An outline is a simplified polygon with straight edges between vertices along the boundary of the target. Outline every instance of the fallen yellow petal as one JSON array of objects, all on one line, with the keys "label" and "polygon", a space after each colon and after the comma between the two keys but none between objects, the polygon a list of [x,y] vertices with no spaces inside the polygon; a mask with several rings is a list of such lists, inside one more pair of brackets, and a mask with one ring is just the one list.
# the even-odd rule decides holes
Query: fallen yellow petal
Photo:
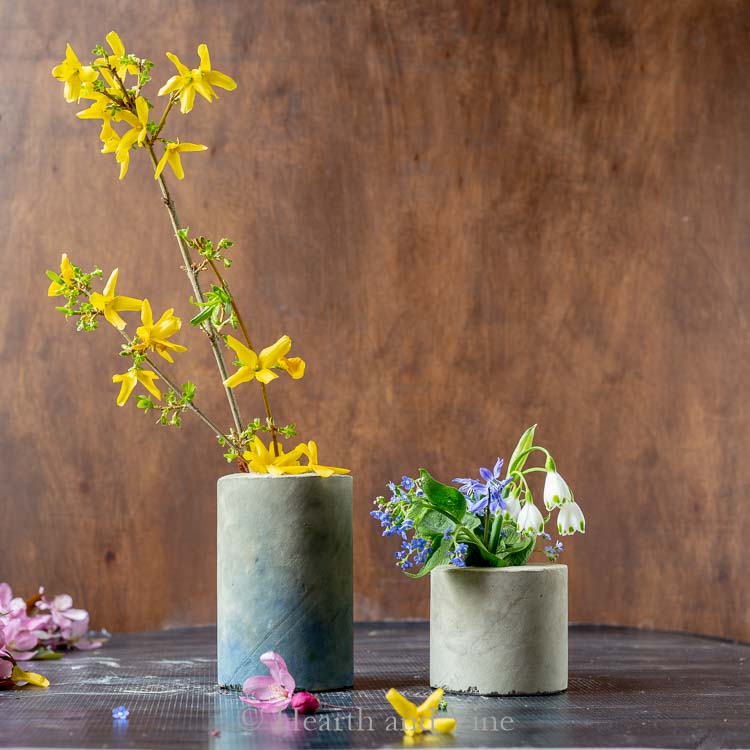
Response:
[{"label": "fallen yellow petal", "polygon": [[11,679],[17,684],[29,684],[38,687],[46,688],[49,687],[49,680],[45,677],[37,673],[24,671],[19,666],[15,665],[12,672]]}]

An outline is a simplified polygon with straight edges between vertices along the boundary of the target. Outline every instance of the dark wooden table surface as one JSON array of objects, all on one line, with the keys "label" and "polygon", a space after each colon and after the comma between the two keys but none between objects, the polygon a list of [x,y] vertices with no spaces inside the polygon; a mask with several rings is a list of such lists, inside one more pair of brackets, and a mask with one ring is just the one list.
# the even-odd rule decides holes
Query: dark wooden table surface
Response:
[{"label": "dark wooden table surface", "polygon": [[[72,654],[57,662],[38,663],[38,670],[47,674],[52,684],[48,690],[26,688],[0,693],[0,747],[132,747],[299,748],[394,747],[405,745],[401,732],[391,730],[393,714],[383,695],[393,685],[415,700],[428,694],[428,632],[426,624],[359,624],[356,639],[356,684],[353,690],[325,694],[325,702],[341,708],[318,713],[304,724],[290,713],[266,719],[240,701],[236,693],[222,692],[215,684],[214,629],[203,628],[114,637],[102,651]],[[607,628],[573,627],[570,636],[570,688],[565,694],[542,697],[491,698],[448,696],[448,714],[459,721],[454,737],[428,737],[416,744],[433,747],[548,747],[750,748],[750,646],[685,635]],[[127,722],[112,721],[111,708],[124,704],[131,711]]]}]

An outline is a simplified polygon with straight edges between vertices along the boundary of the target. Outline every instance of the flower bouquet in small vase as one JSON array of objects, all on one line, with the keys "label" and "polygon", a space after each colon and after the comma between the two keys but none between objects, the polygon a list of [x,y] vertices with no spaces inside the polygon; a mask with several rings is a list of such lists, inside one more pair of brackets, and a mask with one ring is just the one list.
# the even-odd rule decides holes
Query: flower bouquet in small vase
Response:
[{"label": "flower bouquet in small vase", "polygon": [[[449,691],[493,695],[560,693],[567,688],[567,566],[556,563],[564,548],[560,539],[553,543],[545,528],[555,510],[557,531],[561,537],[586,530],[582,511],[548,451],[534,443],[535,425],[523,432],[503,475],[504,463],[499,457],[493,468],[480,468],[480,477],[453,480],[461,489],[440,483],[423,468],[417,480],[405,476],[400,484],[389,483],[390,498],[378,497],[371,515],[383,526],[383,536],[400,538],[402,548],[395,552],[397,565],[411,578],[431,574],[430,635],[430,685]],[[529,481],[536,472],[545,474],[543,497],[546,515],[536,506]],[[545,459],[544,466],[526,466],[529,457],[541,454]],[[528,562],[536,551],[543,556],[541,564]]]},{"label": "flower bouquet in small vase", "polygon": [[[149,158],[158,190],[154,197],[165,206],[195,311],[189,325],[202,329],[213,354],[232,420],[226,428],[204,410],[194,381],[173,374],[188,349],[176,340],[183,321],[161,302],[122,294],[125,283],[115,267],[102,286],[103,269],[83,270],[63,253],[59,270],[49,271],[49,296],[62,299],[57,309],[82,332],[93,332],[103,325],[120,338],[118,367],[111,380],[119,386],[117,406],[131,402],[162,426],[180,427],[184,415],[193,415],[212,432],[227,460],[236,464],[237,472],[218,480],[218,681],[223,685],[239,688],[264,652],[282,651],[301,686],[307,689],[337,689],[352,685],[352,481],[347,469],[322,464],[313,439],[289,448],[284,443],[296,435],[295,424],[278,425],[274,419],[269,391],[279,375],[303,378],[306,362],[290,355],[291,339],[285,334],[265,348],[257,349],[225,276],[232,265],[232,241],[193,235],[178,216],[166,173],[181,181],[185,176],[182,158],[207,150],[207,146],[182,140],[173,131],[183,129],[184,117],[196,109],[196,94],[210,104],[218,97],[215,89],[235,90],[236,81],[213,67],[206,44],[199,45],[197,67],[190,68],[171,52],[165,53],[176,69],[157,92],[164,102],[159,115],[147,93],[155,64],[126,51],[119,36],[113,31],[93,50],[91,63],[83,64],[68,44],[65,59],[51,71],[63,83],[66,102],[87,102],[76,116],[100,123],[101,153],[113,155],[121,180],[126,177],[132,155]],[[265,414],[248,421],[242,418],[238,392],[255,388]]]}]

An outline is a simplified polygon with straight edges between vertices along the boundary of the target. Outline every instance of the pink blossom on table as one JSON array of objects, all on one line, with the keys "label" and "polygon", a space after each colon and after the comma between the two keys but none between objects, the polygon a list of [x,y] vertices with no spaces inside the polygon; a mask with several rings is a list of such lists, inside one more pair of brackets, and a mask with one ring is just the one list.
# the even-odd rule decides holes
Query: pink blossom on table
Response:
[{"label": "pink blossom on table", "polygon": [[25,610],[16,610],[4,618],[4,623],[6,647],[17,661],[30,660],[35,656],[39,641],[39,637],[34,629],[38,618],[28,617]]},{"label": "pink blossom on table", "polygon": [[0,616],[5,616],[21,610],[26,610],[26,602],[20,597],[14,597],[10,585],[3,581],[0,585]]},{"label": "pink blossom on table", "polygon": [[294,679],[289,672],[283,658],[275,652],[266,652],[260,657],[260,661],[267,667],[270,675],[260,675],[249,678],[243,683],[243,691],[248,697],[240,696],[242,701],[264,713],[279,713],[290,705],[296,684]]},{"label": "pink blossom on table", "polygon": [[[6,687],[2,683],[11,679],[13,668],[13,663],[10,658],[10,656],[6,651],[0,650],[0,689]],[[10,685],[6,686],[10,688]]]},{"label": "pink blossom on table", "polygon": [[298,714],[313,714],[320,708],[321,704],[318,698],[311,693],[305,691],[301,691],[293,695],[291,702],[291,706]]},{"label": "pink blossom on table", "polygon": [[6,643],[4,624],[0,618],[0,689],[9,687],[13,684],[10,682],[13,670],[13,663],[12,658],[5,647]]},{"label": "pink blossom on table", "polygon": [[90,620],[88,611],[73,607],[73,601],[71,596],[67,594],[59,594],[50,599],[46,594],[44,588],[40,587],[38,600],[36,604],[36,609],[49,619],[47,630],[49,646],[53,648],[58,645],[84,650],[93,650],[101,647],[102,641],[88,638]]},{"label": "pink blossom on table", "polygon": [[27,614],[25,601],[19,597],[14,597],[11,587],[6,583],[0,583],[0,622],[3,626],[5,647],[16,660],[27,660],[34,657],[39,638],[35,631],[42,627],[46,618],[30,617]]}]

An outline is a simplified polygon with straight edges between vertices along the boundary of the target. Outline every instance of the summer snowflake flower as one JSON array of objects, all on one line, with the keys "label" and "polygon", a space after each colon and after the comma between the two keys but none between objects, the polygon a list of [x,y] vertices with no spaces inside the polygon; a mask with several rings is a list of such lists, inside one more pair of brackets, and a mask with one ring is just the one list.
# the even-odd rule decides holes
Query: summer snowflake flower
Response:
[{"label": "summer snowflake flower", "polygon": [[567,484],[560,474],[555,471],[549,471],[546,475],[544,489],[544,503],[547,510],[551,510],[564,504],[572,500],[572,494]]},{"label": "summer snowflake flower", "polygon": [[517,521],[521,510],[520,495],[520,489],[513,492],[511,492],[509,496],[505,499],[505,505],[504,516],[510,520]]},{"label": "summer snowflake flower", "polygon": [[126,322],[118,313],[122,311],[141,311],[142,301],[131,297],[116,295],[115,292],[119,271],[116,267],[112,272],[106,284],[102,293],[95,292],[91,294],[90,299],[92,305],[103,313],[106,320],[119,330],[123,330],[126,326]]},{"label": "summer snowflake flower", "polygon": [[533,502],[526,502],[521,509],[517,521],[519,530],[531,534],[540,535],[544,533],[544,519],[541,513]]},{"label": "summer snowflake flower", "polygon": [[581,533],[585,533],[585,519],[581,510],[576,502],[571,501],[564,504],[560,509],[557,520],[558,532],[561,536],[572,535],[577,531]]}]

